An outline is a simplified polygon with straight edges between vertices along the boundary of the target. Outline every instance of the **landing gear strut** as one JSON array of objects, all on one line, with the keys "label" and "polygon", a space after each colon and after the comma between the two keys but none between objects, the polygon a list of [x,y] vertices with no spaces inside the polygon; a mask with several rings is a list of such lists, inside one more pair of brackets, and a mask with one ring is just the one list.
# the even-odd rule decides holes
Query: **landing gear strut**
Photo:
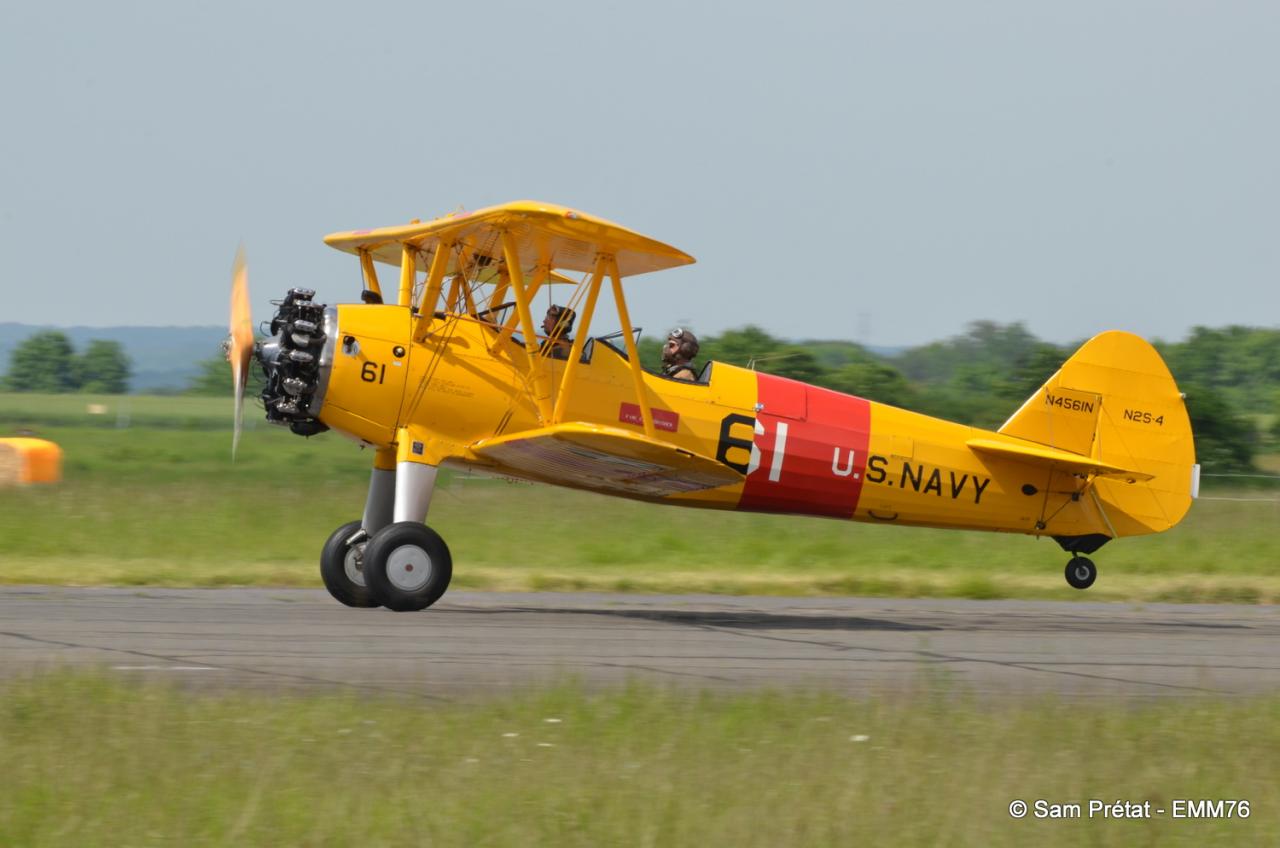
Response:
[{"label": "landing gear strut", "polygon": [[1097,577],[1097,568],[1091,560],[1082,556],[1076,556],[1066,565],[1065,574],[1067,582],[1074,588],[1081,590],[1089,588],[1095,581]]},{"label": "landing gear strut", "polygon": [[435,484],[437,467],[424,463],[396,462],[394,468],[374,466],[363,518],[338,528],[325,545],[320,568],[326,586],[336,599],[349,606],[383,606],[394,611],[418,611],[436,602],[445,593],[452,576],[451,553],[441,537],[424,523]]}]

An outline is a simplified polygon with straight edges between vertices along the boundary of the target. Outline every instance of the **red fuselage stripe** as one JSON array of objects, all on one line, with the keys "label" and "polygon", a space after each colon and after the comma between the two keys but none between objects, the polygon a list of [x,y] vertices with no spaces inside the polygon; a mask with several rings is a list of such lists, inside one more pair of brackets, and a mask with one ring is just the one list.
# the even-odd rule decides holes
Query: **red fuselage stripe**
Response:
[{"label": "red fuselage stripe", "polygon": [[856,510],[865,475],[870,434],[870,403],[866,400],[762,373],[758,375],[758,404],[752,461],[738,509],[751,511],[792,513],[851,518]]}]

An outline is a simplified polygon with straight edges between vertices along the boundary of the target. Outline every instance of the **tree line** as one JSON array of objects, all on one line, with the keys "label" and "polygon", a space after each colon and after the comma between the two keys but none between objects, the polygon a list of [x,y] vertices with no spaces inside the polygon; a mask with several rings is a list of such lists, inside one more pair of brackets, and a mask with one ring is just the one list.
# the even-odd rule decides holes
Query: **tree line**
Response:
[{"label": "tree line", "polygon": [[[995,430],[1087,340],[1061,346],[1038,339],[1020,323],[1004,324],[980,321],[971,323],[961,335],[890,354],[877,354],[853,342],[829,341],[788,342],[754,325],[703,338],[698,363],[710,359],[744,366],[942,418]],[[1280,330],[1234,326],[1220,329],[1196,327],[1184,342],[1154,341],[1186,397],[1201,467],[1216,473],[1249,473],[1255,471],[1255,458],[1261,450],[1280,450]],[[660,368],[662,338],[642,340],[639,351],[646,368]]]},{"label": "tree line", "polygon": [[[709,359],[749,367],[938,417],[995,430],[1085,341],[1060,347],[1037,338],[1021,324],[978,321],[957,336],[889,354],[876,353],[850,341],[786,341],[752,325],[702,337],[698,365]],[[1280,450],[1280,329],[1231,326],[1224,328],[1195,327],[1186,340],[1174,343],[1154,341],[1187,398],[1201,465],[1216,472],[1251,472],[1259,450]],[[125,393],[132,366],[118,342],[94,340],[78,355],[64,334],[46,330],[29,337],[14,350],[4,388],[10,391]],[[185,388],[186,393],[230,396],[231,372],[221,352],[201,362],[200,371]],[[660,370],[662,334],[643,338],[639,346],[643,365]],[[252,394],[261,376],[251,370]]]},{"label": "tree line", "polygon": [[1,384],[6,391],[51,393],[82,392],[105,394],[122,394],[127,392],[133,365],[119,342],[104,340],[91,340],[83,352],[77,353],[68,337],[59,331],[40,331],[28,337],[13,350],[8,371]]}]

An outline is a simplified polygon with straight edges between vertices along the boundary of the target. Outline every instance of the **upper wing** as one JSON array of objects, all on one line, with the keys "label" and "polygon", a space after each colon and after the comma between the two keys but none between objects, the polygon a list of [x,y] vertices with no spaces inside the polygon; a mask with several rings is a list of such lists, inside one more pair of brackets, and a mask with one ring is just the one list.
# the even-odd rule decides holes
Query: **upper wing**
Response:
[{"label": "upper wing", "polygon": [[714,488],[741,482],[742,474],[715,460],[642,435],[614,428],[582,423],[566,423],[512,435],[482,440],[471,447],[474,453],[519,476],[611,493],[655,497]]},{"label": "upper wing", "polygon": [[[324,238],[326,243],[345,252],[370,254],[375,260],[397,266],[401,263],[403,245],[408,244],[429,255],[442,243],[463,243],[493,274],[502,255],[501,234],[508,231],[516,237],[519,255],[531,265],[544,264],[550,268],[579,272],[592,272],[598,254],[614,255],[621,277],[694,263],[693,257],[673,247],[606,220],[554,204],[531,201],[516,201],[472,212],[455,213],[426,222],[386,228],[335,233]],[[446,273],[456,272],[452,259]]]}]

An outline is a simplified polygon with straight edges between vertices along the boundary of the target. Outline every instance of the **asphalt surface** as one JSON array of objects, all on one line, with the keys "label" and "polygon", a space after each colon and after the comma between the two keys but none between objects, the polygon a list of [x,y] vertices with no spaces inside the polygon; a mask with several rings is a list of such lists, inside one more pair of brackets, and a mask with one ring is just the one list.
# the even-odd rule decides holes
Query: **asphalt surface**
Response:
[{"label": "asphalt surface", "polygon": [[162,678],[201,688],[322,689],[452,700],[569,679],[597,688],[635,679],[690,688],[819,689],[850,693],[911,693],[939,685],[953,692],[1002,695],[1052,692],[1078,696],[1216,696],[1280,691],[1280,607],[990,601],[452,592],[432,609],[417,614],[344,608],[318,590],[252,589],[138,589],[4,587],[0,589],[0,678],[64,667],[92,668],[132,678]]}]

